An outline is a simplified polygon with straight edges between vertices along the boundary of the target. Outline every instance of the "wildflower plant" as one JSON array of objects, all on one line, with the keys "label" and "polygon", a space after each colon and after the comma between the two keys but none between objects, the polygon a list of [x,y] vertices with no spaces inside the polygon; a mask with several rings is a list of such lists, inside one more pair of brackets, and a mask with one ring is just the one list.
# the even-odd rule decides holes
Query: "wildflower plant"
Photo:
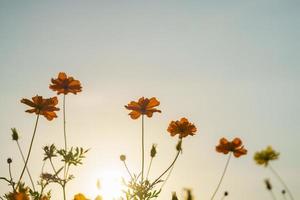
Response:
[{"label": "wildflower plant", "polygon": [[[56,112],[61,109],[57,107],[58,103],[58,99],[56,96],[48,98],[44,98],[43,96],[36,95],[30,99],[24,98],[20,102],[30,107],[24,112],[35,114],[36,118],[32,136],[27,154],[25,154],[19,142],[19,134],[16,128],[12,128],[12,140],[16,143],[24,165],[19,176],[16,180],[11,169],[12,159],[7,159],[9,173],[9,177],[0,177],[0,180],[7,182],[11,189],[11,191],[3,195],[0,199],[15,200],[49,200],[51,196],[50,190],[46,191],[50,183],[55,183],[61,185],[63,189],[63,199],[66,200],[66,184],[75,177],[69,174],[69,170],[71,166],[76,166],[81,165],[84,158],[88,150],[86,150],[81,147],[75,147],[67,148],[66,122],[65,97],[68,93],[76,94],[82,90],[80,82],[72,77],[68,77],[64,72],[60,72],[57,79],[52,79],[49,88],[57,92],[58,95],[63,93],[63,109],[64,139],[65,147],[61,149],[56,147],[54,144],[43,147],[44,155],[44,159],[43,157],[44,164],[48,161],[50,164],[53,172],[49,173],[43,171],[40,176],[38,181],[35,183],[29,169],[28,165],[31,155],[32,149],[37,132],[38,125],[40,120],[40,116],[44,116],[49,121],[51,121],[58,117]],[[31,186],[27,186],[23,181],[23,178],[26,172],[30,180]],[[62,166],[54,166],[53,159],[58,159],[62,162]]]},{"label": "wildflower plant", "polygon": [[[149,165],[146,173],[145,170],[145,149],[144,132],[144,128],[145,116],[151,118],[154,113],[160,113],[162,112],[155,107],[160,106],[160,102],[154,97],[150,98],[141,97],[138,101],[132,101],[124,107],[132,112],[129,113],[131,119],[136,120],[141,117],[141,133],[142,137],[141,146],[141,172],[134,174],[130,171],[126,163],[126,156],[121,154],[120,159],[123,163],[131,179],[128,182],[123,179],[124,185],[127,187],[124,191],[126,200],[147,200],[154,199],[158,197],[164,185],[168,179],[177,160],[179,156],[182,151],[182,142],[183,138],[189,135],[194,135],[197,130],[194,124],[190,123],[186,118],[182,118],[181,120],[171,121],[167,130],[172,136],[178,135],[178,141],[176,147],[176,153],[175,157],[168,167],[157,178],[153,180],[149,180],[149,173],[150,173],[153,160],[157,154],[157,145],[153,144],[149,153],[150,159]],[[157,189],[157,185],[161,183],[160,189]]]},{"label": "wildflower plant", "polygon": [[287,192],[291,200],[294,200],[293,194],[292,193],[283,179],[275,169],[271,166],[270,161],[274,161],[279,159],[279,157],[280,153],[274,150],[271,146],[267,146],[266,148],[260,151],[258,151],[255,153],[253,158],[257,165],[263,166],[269,169],[273,174],[279,181],[282,185],[284,188],[284,193],[282,193],[284,196],[285,199],[285,193]]},{"label": "wildflower plant", "polygon": [[218,191],[219,188],[222,182],[227,170],[232,154],[234,155],[234,157],[238,158],[243,155],[247,155],[247,151],[242,144],[242,142],[240,138],[234,138],[231,142],[229,141],[225,138],[221,138],[218,145],[216,147],[216,151],[220,153],[227,154],[228,154],[228,157],[222,174],[218,184],[211,198],[211,200],[213,200]]}]

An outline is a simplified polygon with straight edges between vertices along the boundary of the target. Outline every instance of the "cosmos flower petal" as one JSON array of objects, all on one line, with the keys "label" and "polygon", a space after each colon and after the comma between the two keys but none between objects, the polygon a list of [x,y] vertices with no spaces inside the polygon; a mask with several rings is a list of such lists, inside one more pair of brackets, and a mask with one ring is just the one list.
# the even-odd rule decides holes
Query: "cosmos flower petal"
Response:
[{"label": "cosmos flower petal", "polygon": [[126,105],[125,104],[125,108],[132,111],[128,114],[130,115],[132,119],[138,119],[141,115],[145,115],[150,118],[151,117],[152,117],[154,112],[158,112],[160,113],[161,111],[153,107],[155,107],[159,105],[159,101],[154,97],[150,98],[150,99],[143,97],[141,97],[137,102],[135,101],[129,101],[131,102]]}]

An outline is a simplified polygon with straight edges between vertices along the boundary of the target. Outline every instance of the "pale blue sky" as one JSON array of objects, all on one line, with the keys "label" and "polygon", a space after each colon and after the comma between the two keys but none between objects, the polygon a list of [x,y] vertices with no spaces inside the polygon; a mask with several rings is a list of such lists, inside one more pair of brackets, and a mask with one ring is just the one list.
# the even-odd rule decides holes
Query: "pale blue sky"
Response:
[{"label": "pale blue sky", "polygon": [[[300,2],[290,0],[212,1],[27,1],[8,1],[0,0],[0,88],[2,92],[0,100],[2,107],[0,117],[0,175],[7,175],[6,157],[12,156],[16,162],[19,158],[16,147],[10,140],[10,127],[17,127],[22,133],[22,144],[24,148],[28,146],[35,117],[24,112],[26,106],[20,104],[19,100],[24,97],[28,98],[37,94],[48,96],[55,95],[48,88],[50,78],[56,76],[59,71],[64,71],[80,80],[84,86],[81,94],[67,96],[68,128],[71,144],[92,148],[84,166],[73,172],[77,178],[70,186],[69,195],[80,192],[91,194],[97,177],[110,170],[126,173],[118,159],[118,154],[125,153],[129,156],[128,164],[135,170],[139,170],[139,122],[129,119],[123,105],[142,96],[150,97],[155,96],[161,101],[161,113],[146,121],[147,144],[150,149],[151,142],[158,143],[159,153],[154,169],[157,174],[167,165],[173,155],[174,138],[170,138],[165,131],[169,121],[185,116],[195,123],[199,130],[198,135],[186,140],[183,154],[163,192],[160,199],[169,199],[171,190],[180,193],[182,187],[192,187],[197,199],[208,199],[216,185],[226,159],[223,155],[215,153],[214,148],[220,137],[241,137],[249,151],[248,156],[232,160],[221,191],[229,190],[231,199],[270,199],[261,180],[271,175],[265,169],[256,166],[252,160],[253,153],[270,144],[281,153],[281,159],[273,165],[283,175],[297,199],[300,195],[299,189],[300,184],[299,137],[300,126],[299,111],[300,44],[298,40],[300,33]],[[54,143],[62,146],[62,131],[61,112],[60,118],[52,122],[41,121],[30,165],[36,178],[39,173],[42,156],[40,150],[43,145]],[[15,163],[14,168],[16,172],[20,171],[21,163]],[[0,183],[0,194],[6,190],[5,184]],[[280,190],[280,185],[274,180],[275,189]]]}]

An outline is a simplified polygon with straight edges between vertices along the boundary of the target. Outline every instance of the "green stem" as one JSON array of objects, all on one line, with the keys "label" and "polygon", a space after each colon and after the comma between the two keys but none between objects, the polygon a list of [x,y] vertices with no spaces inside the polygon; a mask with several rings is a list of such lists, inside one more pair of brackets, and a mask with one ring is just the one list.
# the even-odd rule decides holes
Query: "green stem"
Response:
[{"label": "green stem", "polygon": [[66,178],[68,178],[69,173],[70,165],[67,165]]},{"label": "green stem", "polygon": [[286,195],[285,194],[281,194],[283,195],[283,199],[286,200],[287,200]]},{"label": "green stem", "polygon": [[67,151],[67,143],[66,128],[66,116],[65,112],[66,113],[65,98],[66,95],[64,93],[63,100],[63,121],[64,135],[64,139],[65,151]]},{"label": "green stem", "polygon": [[123,161],[125,167],[132,180],[133,180],[133,177],[125,161]]},{"label": "green stem", "polygon": [[[34,182],[31,175],[29,170],[27,165],[26,167],[26,171],[30,179],[30,181],[32,185],[33,190],[36,191],[35,189]],[[25,158],[23,152],[19,143],[17,139],[16,141],[17,145],[23,161],[25,165]]]},{"label": "green stem", "polygon": [[50,157],[49,161],[50,159],[50,163],[53,170],[57,177],[57,172],[54,166],[52,159]]},{"label": "green stem", "polygon": [[[66,96],[64,93],[63,100],[63,123],[64,139],[65,151],[67,154],[67,142],[66,125],[66,113],[65,96]],[[65,160],[64,169],[64,182],[62,186],[63,188],[63,192],[64,200],[66,200],[66,186],[67,170],[66,171],[67,164]]]},{"label": "green stem", "polygon": [[275,171],[273,167],[269,164],[268,166],[272,173],[274,174],[284,187],[286,191],[290,197],[291,200],[294,200],[294,198],[292,194],[287,186],[279,174]]},{"label": "green stem", "polygon": [[148,178],[150,171],[152,165],[153,157],[151,157],[150,163],[147,171],[146,180],[148,180]]},{"label": "green stem", "polygon": [[23,176],[28,163],[32,148],[34,139],[35,137],[36,132],[39,119],[40,114],[38,112],[35,125],[34,129],[33,134],[30,145],[27,156],[25,163],[20,176],[18,181],[16,189],[17,188],[18,188],[19,185],[21,181]]},{"label": "green stem", "polygon": [[142,183],[144,179],[144,115],[142,115]]},{"label": "green stem", "polygon": [[276,200],[276,198],[272,190],[270,190],[270,194],[271,194],[273,200]]},{"label": "green stem", "polygon": [[66,200],[66,192],[65,183],[62,185],[63,189],[63,194],[64,200]]},{"label": "green stem", "polygon": [[162,184],[160,188],[161,191],[170,177],[175,165],[175,163],[171,168],[166,178]]},{"label": "green stem", "polygon": [[231,157],[231,153],[232,154],[230,151],[228,158],[224,169],[222,175],[216,188],[211,198],[211,200],[213,200],[221,184],[227,170]]},{"label": "green stem", "polygon": [[167,169],[157,178],[156,177],[155,181],[150,185],[153,186],[167,173],[173,166],[177,160],[179,156],[181,151],[178,151],[173,161]]},{"label": "green stem", "polygon": [[0,181],[1,179],[9,183],[10,185],[11,181],[4,177],[0,177]]},{"label": "green stem", "polygon": [[13,191],[15,191],[13,180],[12,176],[11,167],[11,163],[9,163],[9,171],[10,181]]}]

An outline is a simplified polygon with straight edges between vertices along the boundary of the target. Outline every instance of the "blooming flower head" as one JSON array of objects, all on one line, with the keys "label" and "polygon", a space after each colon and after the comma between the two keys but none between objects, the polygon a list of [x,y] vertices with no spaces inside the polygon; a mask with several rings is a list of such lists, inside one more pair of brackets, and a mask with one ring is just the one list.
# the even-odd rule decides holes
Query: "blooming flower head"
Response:
[{"label": "blooming flower head", "polygon": [[14,193],[10,193],[7,197],[8,197],[8,200],[30,200],[29,196],[30,195],[24,192],[12,192]]},{"label": "blooming flower head", "polygon": [[127,105],[125,105],[125,108],[132,111],[129,114],[132,119],[138,119],[141,115],[145,115],[148,117],[152,117],[152,116],[154,112],[158,112],[160,113],[162,112],[154,107],[156,107],[160,105],[160,102],[154,97],[150,98],[150,99],[142,97],[137,101],[139,102],[132,101]]},{"label": "blooming flower head", "polygon": [[266,149],[255,153],[254,158],[254,159],[258,165],[262,165],[267,166],[269,162],[269,161],[276,160],[280,157],[279,156],[280,153],[275,151],[271,146],[268,146]]},{"label": "blooming flower head", "polygon": [[227,154],[232,151],[235,157],[240,157],[242,155],[246,155],[247,153],[247,151],[242,144],[242,142],[240,138],[233,138],[235,139],[231,142],[230,142],[226,139],[225,138],[221,138],[219,142],[219,145],[216,146],[216,151],[222,153]]},{"label": "blooming flower head", "polygon": [[23,103],[33,108],[24,111],[30,113],[34,113],[38,115],[42,115],[48,119],[50,122],[53,118],[57,118],[57,116],[55,112],[59,110],[59,108],[55,107],[58,103],[57,97],[47,98],[44,99],[42,96],[35,95],[37,96],[33,97],[32,96],[32,101],[28,99],[23,98],[21,101],[21,103]]},{"label": "blooming flower head", "polygon": [[51,80],[52,84],[48,87],[54,91],[57,91],[57,94],[63,94],[65,95],[69,93],[77,94],[77,92],[81,92],[82,90],[81,84],[79,80],[76,80],[72,77],[67,77],[67,76],[64,72],[60,72],[58,75],[58,78],[54,79],[53,77]]},{"label": "blooming flower head", "polygon": [[89,200],[81,193],[79,193],[74,196],[74,200]]},{"label": "blooming flower head", "polygon": [[180,139],[188,136],[189,135],[193,136],[197,130],[196,126],[192,123],[189,122],[188,119],[184,118],[180,118],[182,119],[175,121],[171,121],[169,125],[167,131],[172,135],[170,136],[174,136],[178,134]]},{"label": "blooming flower head", "polygon": [[50,200],[50,198],[51,197],[44,195],[38,200]]}]

